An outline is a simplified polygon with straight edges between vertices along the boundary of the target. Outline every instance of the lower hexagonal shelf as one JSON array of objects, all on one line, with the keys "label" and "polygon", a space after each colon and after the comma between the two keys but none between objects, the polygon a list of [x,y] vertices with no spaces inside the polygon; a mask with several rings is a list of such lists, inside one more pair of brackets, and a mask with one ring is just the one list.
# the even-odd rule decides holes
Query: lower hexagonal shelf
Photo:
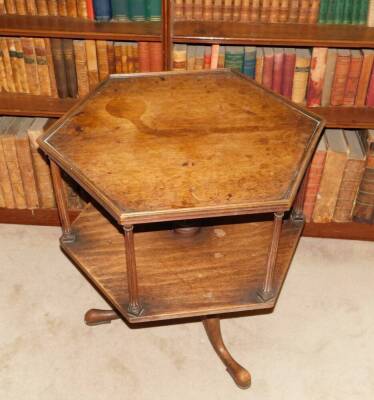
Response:
[{"label": "lower hexagonal shelf", "polygon": [[256,295],[262,287],[266,271],[266,262],[272,234],[273,221],[253,222],[245,222],[202,227],[195,236],[185,236],[177,233],[172,229],[146,230],[147,225],[140,226],[140,230],[135,232],[135,248],[140,298],[144,311],[141,316],[135,317],[127,312],[128,296],[124,242],[121,230],[92,205],[88,205],[73,224],[76,239],[75,243],[61,243],[62,248],[71,257],[99,291],[120,314],[130,322],[141,322],[269,308],[273,307],[285,278],[303,227],[303,222],[288,220],[283,221],[282,230],[275,270],[274,283],[275,297],[265,302]]}]

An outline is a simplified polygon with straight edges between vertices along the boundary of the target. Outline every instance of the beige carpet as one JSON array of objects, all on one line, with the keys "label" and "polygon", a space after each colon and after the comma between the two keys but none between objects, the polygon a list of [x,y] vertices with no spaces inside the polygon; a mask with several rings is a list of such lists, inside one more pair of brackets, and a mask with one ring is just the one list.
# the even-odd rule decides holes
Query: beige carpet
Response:
[{"label": "beige carpet", "polygon": [[116,321],[109,325],[88,328],[82,321],[85,310],[91,307],[103,307],[104,302],[58,248],[59,228],[0,225],[0,400],[66,400],[87,399],[91,400],[190,399],[277,399],[307,399],[372,400],[374,396],[374,243],[311,239],[302,239],[274,314],[224,320],[222,325],[227,345],[239,362],[250,369],[253,377],[252,388],[246,391],[239,390],[233,383],[211,348],[200,323],[183,324],[143,329],[130,329],[122,322]]}]

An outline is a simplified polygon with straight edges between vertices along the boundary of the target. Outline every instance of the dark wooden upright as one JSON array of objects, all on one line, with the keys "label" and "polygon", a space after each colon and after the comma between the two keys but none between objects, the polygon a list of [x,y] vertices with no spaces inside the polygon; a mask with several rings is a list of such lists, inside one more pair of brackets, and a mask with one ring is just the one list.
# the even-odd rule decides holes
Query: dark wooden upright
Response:
[{"label": "dark wooden upright", "polygon": [[[232,358],[222,342],[218,314],[274,307],[298,241],[304,222],[300,206],[303,194],[301,183],[322,130],[323,122],[319,117],[261,87],[241,74],[228,70],[206,72],[141,74],[112,76],[52,127],[40,140],[40,145],[53,162],[56,192],[60,191],[58,166],[80,184],[94,199],[73,223],[69,222],[62,195],[58,204],[65,231],[60,245],[113,307],[114,311],[91,310],[86,315],[86,322],[93,324],[113,320],[119,315],[133,323],[197,316],[203,317],[207,333],[215,349],[240,388],[250,384],[250,374]],[[289,213],[295,201],[295,211]]]}]

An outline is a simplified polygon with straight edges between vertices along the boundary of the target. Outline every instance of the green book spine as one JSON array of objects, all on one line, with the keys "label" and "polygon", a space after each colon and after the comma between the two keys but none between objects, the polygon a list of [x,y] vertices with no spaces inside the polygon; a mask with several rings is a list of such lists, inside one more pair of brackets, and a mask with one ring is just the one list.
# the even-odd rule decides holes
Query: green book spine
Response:
[{"label": "green book spine", "polygon": [[129,9],[128,0],[111,0],[112,14],[112,19],[116,21],[128,21],[129,19]]},{"label": "green book spine", "polygon": [[334,23],[337,24],[343,24],[344,18],[345,0],[336,0],[335,18]]},{"label": "green book spine", "polygon": [[160,21],[161,19],[161,0],[146,0],[146,19],[150,21]]},{"label": "green book spine", "polygon": [[146,16],[145,7],[145,0],[130,0],[130,16],[133,21],[145,21],[145,14]]},{"label": "green book spine", "polygon": [[335,14],[336,10],[337,0],[330,0],[327,12],[326,21],[327,24],[334,24],[335,20]]},{"label": "green book spine", "polygon": [[361,0],[361,4],[359,16],[359,24],[363,25],[367,24],[368,13],[369,1],[370,0]]},{"label": "green book spine", "polygon": [[320,5],[319,23],[325,24],[327,21],[327,13],[329,6],[329,0],[321,0]]},{"label": "green book spine", "polygon": [[353,0],[345,0],[345,4],[343,18],[343,23],[346,24],[351,24],[352,22],[352,14],[353,4]]},{"label": "green book spine", "polygon": [[352,14],[352,24],[356,24],[355,25],[359,24],[361,7],[361,0],[355,0],[353,1]]},{"label": "green book spine", "polygon": [[224,68],[230,68],[240,71],[238,72],[243,72],[244,62],[244,47],[230,46],[226,46],[225,62],[224,66],[226,67]]}]

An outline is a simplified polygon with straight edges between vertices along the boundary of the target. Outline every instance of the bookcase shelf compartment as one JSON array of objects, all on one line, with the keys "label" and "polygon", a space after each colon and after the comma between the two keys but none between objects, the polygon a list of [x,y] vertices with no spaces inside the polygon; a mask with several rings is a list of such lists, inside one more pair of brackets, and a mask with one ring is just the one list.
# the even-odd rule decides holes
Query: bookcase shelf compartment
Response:
[{"label": "bookcase shelf compartment", "polygon": [[374,48],[374,28],[364,26],[350,25],[331,25],[309,24],[275,24],[253,23],[202,21],[179,21],[174,23],[174,30],[173,41],[177,43],[206,43],[249,45],[289,46],[294,47],[302,46],[307,47],[314,47],[318,46],[329,47],[352,48]]},{"label": "bookcase shelf compartment", "polygon": [[[44,208],[30,209],[16,209],[0,208],[0,223],[17,224],[35,225],[50,226],[59,226],[60,224],[59,218],[58,214],[57,209],[53,208],[49,209]],[[82,210],[70,210],[69,215],[71,220],[75,220],[81,211]]]},{"label": "bookcase shelf compartment", "polygon": [[374,225],[368,224],[364,224],[352,222],[344,223],[337,223],[333,222],[327,223],[315,223],[311,222],[306,224],[303,231],[303,236],[312,237],[334,238],[339,239],[362,240],[370,241],[374,241]]},{"label": "bookcase shelf compartment", "polygon": [[161,22],[130,22],[126,23],[98,22],[69,17],[37,16],[5,15],[0,16],[0,35],[7,36],[51,37],[61,38],[111,40],[134,41],[161,41]]}]

